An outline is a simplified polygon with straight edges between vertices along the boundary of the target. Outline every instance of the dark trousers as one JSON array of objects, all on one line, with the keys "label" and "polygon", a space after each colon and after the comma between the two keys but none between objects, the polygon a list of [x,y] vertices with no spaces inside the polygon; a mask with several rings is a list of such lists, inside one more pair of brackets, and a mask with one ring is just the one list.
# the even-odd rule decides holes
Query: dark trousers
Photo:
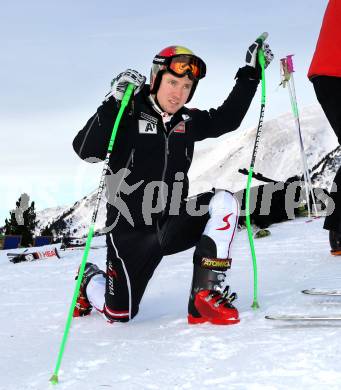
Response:
[{"label": "dark trousers", "polygon": [[[316,76],[312,80],[317,98],[323,109],[325,114],[337,137],[340,145],[341,145],[341,77],[321,76]],[[331,230],[341,233],[341,168],[340,166],[334,179],[334,184],[336,185],[337,191],[330,194],[335,204],[335,208],[334,212],[325,218],[324,229]]]},{"label": "dark trousers", "polygon": [[111,232],[107,234],[107,273],[104,314],[111,320],[126,322],[137,314],[139,305],[147,285],[163,256],[180,252],[195,246],[199,241],[209,218],[208,212],[201,216],[192,216],[187,213],[186,206],[188,202],[192,202],[198,210],[201,206],[208,206],[210,200],[214,194],[212,191],[197,196],[182,204],[179,215],[166,217],[157,227],[151,226],[133,227],[121,217],[118,223]]}]

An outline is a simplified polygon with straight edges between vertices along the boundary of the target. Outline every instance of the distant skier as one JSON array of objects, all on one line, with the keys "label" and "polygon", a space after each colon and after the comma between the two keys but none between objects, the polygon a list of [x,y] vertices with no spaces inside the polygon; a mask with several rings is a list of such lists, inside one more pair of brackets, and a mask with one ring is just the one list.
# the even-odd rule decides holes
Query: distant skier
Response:
[{"label": "distant skier", "polygon": [[[216,138],[239,127],[255,94],[260,77],[257,52],[263,46],[266,58],[266,65],[274,58],[268,46],[257,40],[249,47],[246,59],[247,65],[239,69],[236,75],[236,84],[229,96],[219,108],[207,111],[187,109],[183,106],[191,100],[199,81],[206,75],[206,64],[191,51],[182,46],[171,46],[164,49],[154,57],[150,78],[150,85],[145,85],[146,78],[134,70],[128,70],[118,75],[111,83],[111,90],[106,99],[75,138],[73,144],[75,152],[84,160],[105,159],[109,139],[122,97],[128,83],[132,83],[136,86],[134,99],[123,117],[118,132],[109,166],[114,175],[123,168],[128,171],[123,176],[126,189],[132,187],[132,191],[122,191],[107,181],[107,258],[106,272],[101,271],[96,265],[87,262],[74,316],[88,315],[94,306],[110,322],[127,322],[136,315],[147,284],[163,256],[180,252],[195,246],[193,279],[188,308],[188,322],[192,324],[207,322],[218,324],[231,324],[239,322],[239,313],[232,303],[236,294],[229,295],[228,288],[222,289],[226,274],[231,265],[231,247],[238,219],[238,202],[231,192],[223,190],[213,190],[188,199],[188,173],[193,157],[194,143],[208,138]],[[127,205],[132,221],[119,211],[126,210]],[[225,69],[221,69],[220,80],[225,83]],[[170,291],[177,286],[170,286]]]},{"label": "distant skier", "polygon": [[[323,109],[341,145],[341,0],[329,0],[323,21],[315,52],[307,75],[313,84],[317,98]],[[339,167],[334,180],[334,185],[337,190],[331,193],[331,197],[335,204],[335,211],[325,219],[324,228],[329,230],[331,249],[332,255],[341,255],[341,167]]]}]

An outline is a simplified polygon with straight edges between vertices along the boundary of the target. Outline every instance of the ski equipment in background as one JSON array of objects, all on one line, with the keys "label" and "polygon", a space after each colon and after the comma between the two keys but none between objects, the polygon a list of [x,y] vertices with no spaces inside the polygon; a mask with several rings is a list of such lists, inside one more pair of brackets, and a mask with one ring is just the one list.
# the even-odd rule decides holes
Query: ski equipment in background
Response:
[{"label": "ski equipment in background", "polygon": [[[269,315],[265,316],[266,319],[284,321],[341,321],[341,314],[312,315],[306,314],[278,314],[276,315]],[[322,289],[312,288],[310,289],[302,290],[302,293],[309,295],[322,296],[341,296],[341,289]]]},{"label": "ski equipment in background", "polygon": [[281,84],[284,88],[288,86],[289,95],[293,114],[295,122],[300,149],[301,158],[302,164],[303,175],[305,184],[306,200],[308,209],[308,217],[311,217],[310,199],[310,195],[313,203],[315,216],[318,215],[315,196],[312,185],[305,152],[304,147],[301,129],[299,114],[295,89],[294,78],[294,68],[292,59],[293,55],[288,55],[280,60],[281,76]]},{"label": "ski equipment in background", "polygon": [[[83,246],[74,246],[64,247],[59,250],[61,251],[70,251],[79,250],[83,250],[85,249],[85,245],[81,245]],[[106,246],[90,246],[90,249],[101,249],[106,248]]]},{"label": "ski equipment in background", "polygon": [[265,319],[283,321],[341,321],[341,314],[333,315],[301,315],[297,314],[293,315],[285,315],[280,314],[276,315],[269,315],[265,316]]},{"label": "ski equipment in background", "polygon": [[[82,250],[85,248],[86,244],[86,239],[82,238],[74,238],[66,237],[68,238],[63,238],[62,241],[60,248],[61,251],[78,250]],[[95,249],[106,248],[106,245],[94,245],[96,246],[91,246],[90,249]]]},{"label": "ski equipment in background", "polygon": [[325,288],[321,289],[315,288],[310,288],[312,289],[307,289],[302,291],[302,293],[309,295],[315,295],[322,296],[320,295],[327,296],[341,296],[341,289],[329,289]]},{"label": "ski equipment in background", "polygon": [[60,256],[56,248],[52,249],[50,249],[43,251],[29,252],[28,254],[27,250],[21,253],[7,253],[8,258],[9,256],[9,261],[15,264],[17,263],[24,262],[29,262],[51,258],[56,257],[56,258],[60,258]]}]

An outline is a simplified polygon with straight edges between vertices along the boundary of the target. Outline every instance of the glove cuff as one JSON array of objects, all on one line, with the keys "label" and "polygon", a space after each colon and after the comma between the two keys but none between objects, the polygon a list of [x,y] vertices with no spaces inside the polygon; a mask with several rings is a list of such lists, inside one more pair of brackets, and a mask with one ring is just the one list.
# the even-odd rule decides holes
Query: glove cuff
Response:
[{"label": "glove cuff", "polygon": [[238,70],[235,76],[235,79],[246,79],[255,80],[259,81],[261,78],[261,72],[259,68],[257,67],[258,68],[251,67],[253,66],[246,65]]}]

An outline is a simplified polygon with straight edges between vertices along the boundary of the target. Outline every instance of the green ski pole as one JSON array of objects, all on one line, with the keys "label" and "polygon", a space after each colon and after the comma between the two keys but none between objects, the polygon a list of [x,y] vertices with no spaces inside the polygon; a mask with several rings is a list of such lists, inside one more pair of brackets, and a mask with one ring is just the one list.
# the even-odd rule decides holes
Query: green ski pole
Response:
[{"label": "green ski pole", "polygon": [[128,84],[124,95],[121,104],[119,111],[114,124],[105,159],[100,182],[97,193],[96,202],[88,234],[81,264],[79,270],[77,281],[74,292],[65,327],[64,334],[61,343],[54,372],[49,381],[53,384],[58,384],[58,375],[67,340],[73,316],[73,314],[80,287],[83,277],[85,267],[90,249],[91,242],[94,234],[95,224],[97,217],[100,202],[105,183],[105,178],[108,167],[111,154],[120,122],[124,111],[129,102],[129,101],[134,89],[134,84]]},{"label": "green ski pole", "polygon": [[[252,157],[247,181],[246,196],[245,206],[246,220],[246,224],[252,257],[253,267],[254,290],[253,293],[253,302],[251,307],[255,309],[259,308],[258,297],[258,279],[257,262],[254,243],[251,223],[250,216],[250,196],[251,184],[254,166],[262,129],[263,123],[264,114],[266,97],[265,78],[265,59],[263,50],[259,49],[258,53],[258,57],[259,63],[261,67],[262,91],[261,98],[261,108],[260,115]],[[267,33],[263,33],[256,41],[261,44],[266,39],[268,35]]]}]

